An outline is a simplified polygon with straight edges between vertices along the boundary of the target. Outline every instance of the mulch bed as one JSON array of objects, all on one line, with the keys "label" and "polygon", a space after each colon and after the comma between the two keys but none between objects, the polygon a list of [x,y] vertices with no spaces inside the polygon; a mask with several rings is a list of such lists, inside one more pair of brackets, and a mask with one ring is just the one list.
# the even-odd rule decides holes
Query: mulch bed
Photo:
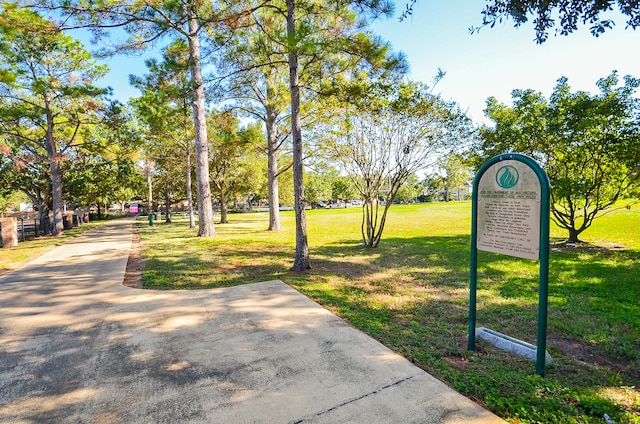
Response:
[{"label": "mulch bed", "polygon": [[141,266],[142,262],[141,255],[140,237],[139,232],[135,224],[132,224],[132,242],[127,264],[123,284],[128,287],[142,289]]}]

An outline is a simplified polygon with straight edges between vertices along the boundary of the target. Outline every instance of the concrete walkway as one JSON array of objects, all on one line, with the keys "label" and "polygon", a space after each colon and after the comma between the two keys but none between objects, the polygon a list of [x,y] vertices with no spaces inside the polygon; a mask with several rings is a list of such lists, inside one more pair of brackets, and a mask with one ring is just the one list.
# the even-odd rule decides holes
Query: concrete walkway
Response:
[{"label": "concrete walkway", "polygon": [[53,250],[19,270],[0,276],[0,422],[23,423],[448,423],[484,423],[501,422],[497,418],[280,281],[274,281],[223,289],[167,292],[132,289],[122,285],[131,239],[131,221],[111,222]]}]

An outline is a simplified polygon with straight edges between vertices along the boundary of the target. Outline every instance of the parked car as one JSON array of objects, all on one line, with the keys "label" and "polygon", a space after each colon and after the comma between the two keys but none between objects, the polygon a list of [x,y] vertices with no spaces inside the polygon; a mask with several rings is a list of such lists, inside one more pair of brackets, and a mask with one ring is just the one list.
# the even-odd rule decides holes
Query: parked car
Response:
[{"label": "parked car", "polygon": [[343,208],[348,207],[346,206],[348,205],[343,202],[337,202],[335,203],[331,203],[329,206],[329,208]]}]

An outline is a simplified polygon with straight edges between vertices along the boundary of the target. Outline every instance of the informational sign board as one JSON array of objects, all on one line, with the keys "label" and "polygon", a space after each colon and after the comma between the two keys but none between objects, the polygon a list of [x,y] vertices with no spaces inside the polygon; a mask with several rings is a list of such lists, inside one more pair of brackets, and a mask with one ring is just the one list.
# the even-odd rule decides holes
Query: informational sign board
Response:
[{"label": "informational sign board", "polygon": [[129,212],[132,214],[137,214],[139,210],[138,205],[139,204],[130,204],[129,208]]},{"label": "informational sign board", "polygon": [[504,160],[489,166],[479,179],[477,190],[477,249],[497,253],[528,259],[539,260],[540,250],[540,217],[541,185],[537,175],[527,164],[516,160]]},{"label": "informational sign board", "polygon": [[540,276],[538,318],[538,333],[536,351],[536,372],[544,377],[546,358],[546,343],[548,288],[550,185],[548,177],[542,168],[531,158],[515,152],[496,156],[485,163],[476,174],[473,185],[470,272],[470,300],[468,346],[469,350],[475,350],[477,301],[477,276],[478,250],[491,252],[540,261]]}]

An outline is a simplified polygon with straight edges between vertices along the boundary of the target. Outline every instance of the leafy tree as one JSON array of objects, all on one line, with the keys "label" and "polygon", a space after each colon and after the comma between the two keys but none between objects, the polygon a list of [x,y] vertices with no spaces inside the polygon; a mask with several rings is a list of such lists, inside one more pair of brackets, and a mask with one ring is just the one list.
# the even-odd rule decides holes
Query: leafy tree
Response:
[{"label": "leafy tree", "polygon": [[[324,87],[328,90],[333,85],[343,88],[351,81],[358,87],[357,81],[366,77],[365,68],[373,69],[396,70],[403,61],[389,55],[390,47],[363,29],[369,19],[384,15],[389,15],[393,9],[392,4],[384,0],[324,3],[306,0],[286,0],[286,9],[281,10],[286,19],[286,38],[283,44],[286,48],[287,62],[289,66],[291,133],[293,148],[293,166],[296,221],[296,252],[292,270],[299,271],[310,269],[309,249],[307,239],[304,184],[303,179],[303,143],[301,125],[301,81],[316,82],[317,91],[321,92]],[[300,79],[308,72],[314,76]]]},{"label": "leafy tree", "polygon": [[[185,199],[185,191],[184,168],[184,164],[175,165],[176,161],[172,159],[171,155],[165,155],[156,164],[155,182],[154,185],[160,190],[163,195],[163,201],[157,201],[158,208],[164,207],[165,219],[165,223],[172,223],[171,205]],[[178,149],[173,152],[178,155],[182,153],[181,149]]]},{"label": "leafy tree", "polygon": [[402,203],[410,203],[415,201],[422,193],[423,187],[418,178],[415,174],[411,174],[404,183],[400,186],[396,195],[395,200]]},{"label": "leafy tree", "polygon": [[485,159],[505,152],[522,152],[538,160],[551,179],[551,209],[553,222],[569,231],[568,242],[579,242],[579,235],[592,225],[594,219],[608,210],[620,199],[630,196],[640,180],[640,119],[637,99],[632,96],[640,84],[640,80],[627,76],[622,86],[617,86],[619,79],[616,72],[598,81],[599,94],[593,95],[582,91],[572,92],[566,78],[560,78],[548,102],[539,92],[531,90],[516,90],[512,91],[513,107],[502,104],[492,97],[487,102],[486,115],[495,122],[495,128],[483,128],[481,149]]},{"label": "leafy tree", "polygon": [[614,21],[600,16],[613,9],[613,5],[616,4],[620,13],[627,16],[627,27],[635,29],[640,25],[640,3],[634,0],[591,0],[587,1],[581,0],[549,0],[545,1],[533,0],[490,0],[483,11],[483,25],[493,26],[496,22],[509,18],[513,19],[516,27],[518,27],[533,17],[536,34],[536,42],[541,43],[547,40],[549,30],[553,28],[558,24],[560,34],[567,35],[578,29],[578,23],[590,25],[590,31],[596,37],[613,27]]},{"label": "leafy tree", "polygon": [[[426,86],[415,84],[403,84],[389,92],[377,92],[369,101],[373,109],[354,108],[345,112],[345,118],[331,140],[325,141],[334,145],[334,157],[353,180],[364,202],[362,224],[363,243],[368,247],[377,247],[381,239],[388,211],[400,188],[411,175],[434,164],[445,152],[467,135],[469,120],[461,114],[455,104],[444,102],[438,97],[430,94]],[[381,214],[379,210],[381,202],[384,206]],[[377,103],[372,100],[378,98]]]},{"label": "leafy tree", "polygon": [[279,175],[279,199],[278,201],[279,205],[293,205],[295,201],[294,184],[294,178],[293,173],[291,167],[283,173]]},{"label": "leafy tree", "polygon": [[9,192],[5,191],[4,194],[0,193],[0,217],[6,216],[4,215],[11,210],[15,211],[19,210],[20,204],[28,201],[28,197],[23,193],[19,191],[11,191]]},{"label": "leafy tree", "polygon": [[427,201],[431,201],[438,200],[438,194],[442,188],[442,176],[434,173],[430,173],[425,176],[421,183],[422,187],[423,187],[426,194],[425,199]]},{"label": "leafy tree", "polygon": [[141,135],[136,121],[128,108],[117,102],[112,102],[106,110],[100,123],[93,126],[83,141],[83,148],[70,151],[68,158],[63,164],[63,180],[64,194],[68,205],[74,207],[88,205],[97,205],[100,214],[103,205],[108,206],[115,202],[122,204],[140,197],[143,181],[142,176],[135,164],[139,157],[139,147],[141,143]]},{"label": "leafy tree", "polygon": [[121,28],[131,35],[129,39],[116,45],[116,52],[137,51],[159,42],[163,37],[181,38],[187,41],[188,49],[194,128],[196,171],[196,184],[198,201],[199,223],[198,236],[207,237],[216,235],[213,220],[213,209],[209,177],[208,144],[203,69],[203,60],[211,51],[203,51],[201,42],[206,38],[208,42],[204,47],[213,51],[220,46],[233,30],[246,24],[245,20],[257,6],[242,1],[230,3],[214,3],[189,0],[182,2],[163,1],[159,2],[141,2],[133,0],[114,2],[107,0],[100,0],[87,2],[83,0],[39,0],[39,7],[60,12],[65,15],[61,20],[75,26],[92,28],[97,36],[105,36],[112,28]]},{"label": "leafy tree", "polygon": [[[92,83],[106,73],[106,66],[98,66],[79,41],[65,35],[51,22],[44,19],[35,12],[25,9],[17,9],[14,5],[5,4],[0,17],[0,96],[4,101],[0,103],[0,123],[13,157],[24,166],[33,166],[33,170],[45,162],[48,166],[53,210],[53,235],[60,235],[63,231],[62,209],[63,205],[62,165],[73,149],[78,147],[86,137],[88,126],[97,122],[105,107],[100,100],[107,90],[95,87]],[[34,194],[47,190],[41,186]],[[38,179],[42,179],[42,173],[38,172]]]},{"label": "leafy tree", "polygon": [[[39,160],[31,153],[25,150],[19,151],[14,151],[8,141],[0,139],[0,181],[1,185],[6,191],[13,190],[18,190],[26,194],[39,214],[40,222],[48,223],[51,200],[51,182],[49,176],[49,167],[45,160]],[[48,225],[44,224],[43,231],[47,231]]]},{"label": "leafy tree", "polygon": [[261,175],[256,169],[255,152],[255,146],[260,143],[256,140],[263,138],[260,128],[256,126],[251,126],[245,129],[239,128],[239,119],[230,111],[221,112],[213,111],[209,116],[209,125],[212,130],[212,159],[211,168],[212,172],[211,179],[217,193],[221,211],[221,223],[228,223],[227,214],[228,202],[235,196],[247,197],[251,193],[257,191],[262,182],[255,177]]},{"label": "leafy tree", "polygon": [[[140,119],[146,125],[148,145],[146,154],[164,168],[161,175],[172,180],[160,182],[165,188],[166,199],[170,193],[186,193],[190,224],[190,228],[195,228],[195,220],[193,203],[191,175],[192,171],[191,159],[192,155],[193,120],[189,109],[189,100],[192,95],[190,81],[188,75],[188,58],[184,52],[188,51],[185,41],[178,39],[163,51],[163,60],[150,59],[146,63],[150,72],[142,77],[130,76],[130,82],[142,91],[143,95],[131,101]],[[169,186],[175,186],[176,178],[184,183],[185,189],[168,190]],[[181,155],[180,151],[184,152],[184,162],[174,160]],[[169,203],[165,198],[165,209],[169,210]],[[170,214],[166,213],[167,220],[170,220]]]},{"label": "leafy tree", "polygon": [[[528,21],[533,16],[537,43],[542,43],[547,40],[549,30],[555,27],[559,18],[559,27],[556,31],[563,35],[567,35],[578,29],[578,24],[590,25],[590,32],[597,37],[615,25],[614,20],[601,17],[601,15],[613,10],[614,3],[621,14],[627,16],[627,27],[635,30],[640,24],[640,4],[634,0],[547,0],[543,1],[535,0],[487,0],[487,4],[482,12],[483,18],[481,27],[471,27],[470,32],[476,32],[483,27],[488,25],[492,27],[504,19],[513,19],[517,28]],[[414,6],[419,0],[410,0],[405,3],[405,9],[400,16],[401,21],[412,15]]]},{"label": "leafy tree", "polygon": [[315,208],[319,202],[328,200],[332,198],[332,187],[330,175],[313,172],[307,172],[305,176],[306,183],[305,186],[305,198],[310,204],[312,208]]},{"label": "leafy tree", "polygon": [[[261,150],[253,148],[249,143],[248,150],[240,157],[238,165],[239,176],[231,188],[230,193],[234,201],[234,208],[239,201],[245,204],[245,210],[252,212],[252,202],[259,197],[259,193],[263,190],[266,184],[266,169],[267,163]],[[254,126],[241,131],[250,139],[254,137],[264,138],[261,128]]]},{"label": "leafy tree", "polygon": [[356,187],[351,178],[345,176],[335,175],[331,184],[332,189],[331,194],[331,199],[336,200],[350,200],[359,197],[359,193]]},{"label": "leafy tree", "polygon": [[255,24],[236,31],[232,40],[225,45],[226,53],[218,66],[228,75],[221,97],[232,100],[234,107],[245,115],[263,122],[266,134],[266,146],[261,146],[268,159],[267,176],[268,180],[269,216],[268,231],[279,231],[281,227],[279,209],[279,176],[292,166],[291,156],[282,160],[280,153],[288,144],[291,127],[289,123],[290,116],[287,103],[288,89],[286,82],[287,71],[284,48],[281,34],[285,32],[286,23],[278,13],[277,9],[263,8],[252,14]]},{"label": "leafy tree", "polygon": [[445,202],[450,201],[449,190],[457,190],[456,200],[460,200],[460,187],[472,177],[468,166],[466,165],[462,155],[454,153],[446,156],[442,160],[439,167],[442,181],[442,187],[445,193],[444,198]]},{"label": "leafy tree", "polygon": [[125,156],[109,159],[99,155],[81,155],[66,164],[64,180],[67,194],[71,205],[96,205],[100,215],[103,205],[107,207],[114,202],[123,204],[139,197],[144,186],[143,176],[139,173],[131,159]]}]

